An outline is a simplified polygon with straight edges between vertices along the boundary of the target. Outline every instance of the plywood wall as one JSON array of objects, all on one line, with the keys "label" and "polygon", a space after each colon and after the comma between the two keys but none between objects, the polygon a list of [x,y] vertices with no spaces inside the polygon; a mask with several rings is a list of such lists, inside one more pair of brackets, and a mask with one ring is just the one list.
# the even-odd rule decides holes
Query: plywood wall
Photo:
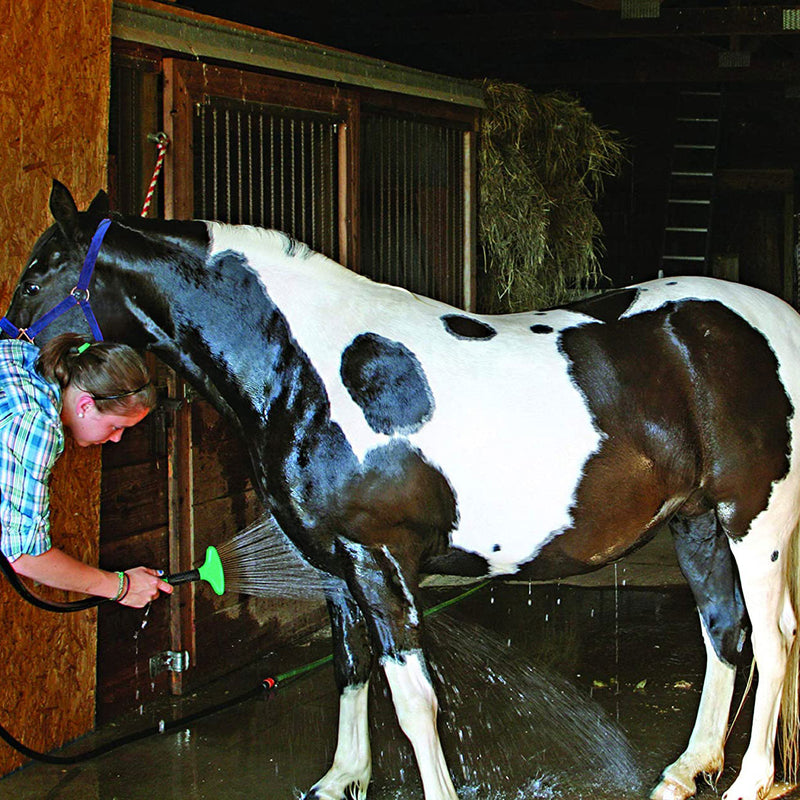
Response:
[{"label": "plywood wall", "polygon": [[[14,285],[32,244],[50,221],[47,203],[52,177],[68,185],[82,208],[106,182],[110,54],[111,0],[85,0],[69,5],[60,0],[16,0],[0,3],[0,29],[4,40],[0,52],[0,258],[0,310],[5,311]],[[0,578],[0,723],[30,747],[46,751],[92,728],[94,715],[96,628],[96,611],[61,616],[33,608],[18,598],[5,580]],[[85,450],[69,445],[54,474],[52,527],[55,543],[79,558],[96,563],[98,553],[100,450]],[[0,775],[23,763],[15,752],[0,742]]]}]

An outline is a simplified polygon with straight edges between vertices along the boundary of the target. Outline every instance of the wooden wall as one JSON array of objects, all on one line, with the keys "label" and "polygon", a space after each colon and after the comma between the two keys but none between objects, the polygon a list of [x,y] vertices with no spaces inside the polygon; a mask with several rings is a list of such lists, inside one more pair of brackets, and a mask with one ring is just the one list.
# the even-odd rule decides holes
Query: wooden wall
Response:
[{"label": "wooden wall", "polygon": [[[5,310],[18,275],[37,236],[50,223],[47,201],[53,176],[68,185],[82,208],[106,182],[110,52],[111,0],[84,0],[67,8],[61,0],[18,0],[0,3],[0,28],[3,32],[3,45],[0,49],[0,141],[3,149],[0,170],[0,307]],[[46,751],[89,730],[94,721],[96,612],[59,615],[33,608],[20,599],[5,580],[0,580],[0,627],[3,631],[0,690],[0,723],[30,747]],[[96,562],[98,549],[100,453],[69,446],[57,466],[53,481],[52,528],[56,545],[85,560]],[[8,772],[24,761],[16,752],[0,742],[0,775]]]}]

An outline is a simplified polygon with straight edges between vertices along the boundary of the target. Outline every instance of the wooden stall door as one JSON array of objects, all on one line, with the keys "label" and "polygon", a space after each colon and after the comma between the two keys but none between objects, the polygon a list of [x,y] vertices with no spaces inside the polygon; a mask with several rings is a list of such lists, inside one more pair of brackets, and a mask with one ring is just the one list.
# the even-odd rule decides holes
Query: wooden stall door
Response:
[{"label": "wooden stall door", "polygon": [[[101,545],[100,564],[104,569],[119,570],[141,565],[168,570],[170,566],[170,515],[169,494],[170,454],[175,448],[175,405],[169,398],[170,388],[174,391],[175,381],[166,368],[149,356],[149,367],[159,389],[159,407],[138,425],[127,431],[119,443],[104,445],[101,493]],[[168,671],[151,672],[150,660],[155,654],[171,649],[171,619],[175,609],[168,599],[151,604],[145,611],[136,611],[110,603],[102,604],[98,610],[97,715],[99,723],[112,719],[122,712],[137,708],[170,688],[171,677]]]},{"label": "wooden stall door", "polygon": [[[179,60],[164,60],[164,120],[172,144],[165,168],[165,212],[167,217],[216,219],[224,222],[252,224],[283,230],[344,264],[356,257],[353,193],[358,102],[347,90]],[[249,456],[243,443],[207,402],[189,392],[180,414],[186,415],[176,436],[174,456],[177,479],[173,492],[172,563],[181,570],[202,562],[208,544],[219,545],[247,527],[264,512],[250,482]],[[219,598],[201,584],[182,588],[182,602],[172,622],[172,646],[187,653],[191,668],[172,682],[173,691],[183,691],[233,669],[287,639],[317,627],[325,618],[321,600],[302,602],[248,597],[227,593]]]}]

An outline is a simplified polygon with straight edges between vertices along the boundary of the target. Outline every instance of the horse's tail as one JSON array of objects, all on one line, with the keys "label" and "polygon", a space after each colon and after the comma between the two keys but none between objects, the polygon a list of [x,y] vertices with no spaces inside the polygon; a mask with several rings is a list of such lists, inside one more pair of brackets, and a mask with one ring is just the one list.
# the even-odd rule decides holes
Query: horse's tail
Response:
[{"label": "horse's tail", "polygon": [[786,563],[786,578],[792,615],[791,629],[784,634],[792,635],[792,642],[788,656],[781,701],[780,714],[781,718],[780,733],[780,743],[784,778],[787,782],[796,783],[800,766],[800,698],[798,694],[800,687],[800,638],[797,634],[797,621],[800,614],[800,524],[791,532]]}]

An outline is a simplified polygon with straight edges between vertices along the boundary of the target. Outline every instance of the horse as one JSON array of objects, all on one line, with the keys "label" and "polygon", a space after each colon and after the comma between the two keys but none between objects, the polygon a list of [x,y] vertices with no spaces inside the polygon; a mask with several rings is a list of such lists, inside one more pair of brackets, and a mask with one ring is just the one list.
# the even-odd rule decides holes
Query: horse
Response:
[{"label": "horse", "polygon": [[[152,351],[202,393],[236,429],[248,451],[259,499],[310,564],[330,575],[335,589],[327,597],[340,702],[338,740],[330,768],[304,795],[310,800],[365,799],[371,776],[367,691],[373,668],[383,669],[401,729],[412,745],[426,800],[458,800],[437,732],[437,700],[423,649],[420,579],[427,574],[555,579],[599,568],[642,545],[666,522],[672,529],[678,561],[697,602],[707,663],[697,718],[684,753],[664,770],[651,795],[656,800],[682,800],[696,792],[696,776],[721,773],[736,667],[746,659],[748,635],[759,676],[749,745],[725,800],[761,799],[772,787],[779,713],[791,771],[797,762],[796,617],[800,431],[798,427],[800,315],[780,299],[757,289],[703,277],[664,278],[614,290],[561,307],[508,315],[479,315],[359,276],[281,232],[211,221],[146,219],[110,214],[104,191],[81,213],[66,187],[54,180],[49,205],[55,222],[36,241],[6,315],[23,333],[61,298],[78,294],[106,338]],[[105,230],[92,275],[75,290],[76,278],[99,225]],[[37,343],[85,324],[79,315],[63,314],[36,336]]]}]

